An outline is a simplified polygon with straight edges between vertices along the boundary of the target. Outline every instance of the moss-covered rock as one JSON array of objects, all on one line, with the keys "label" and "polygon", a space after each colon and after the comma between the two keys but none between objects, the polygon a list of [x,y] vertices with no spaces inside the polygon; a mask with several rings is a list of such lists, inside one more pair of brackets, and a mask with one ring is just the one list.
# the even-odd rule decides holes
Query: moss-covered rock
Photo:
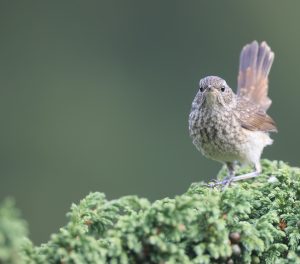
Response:
[{"label": "moss-covered rock", "polygon": [[[111,201],[107,201],[102,193],[91,193],[77,205],[72,205],[71,210],[68,214],[69,223],[56,234],[52,235],[49,242],[37,247],[28,242],[23,247],[23,258],[25,263],[204,263],[300,263],[300,172],[299,168],[293,168],[282,162],[272,161],[262,161],[263,173],[259,178],[237,183],[224,190],[209,188],[202,183],[193,183],[187,192],[174,198],[167,198],[151,203],[145,199],[131,196]],[[247,169],[240,169],[239,173],[247,172]],[[220,177],[225,174],[225,170],[221,170]]]}]

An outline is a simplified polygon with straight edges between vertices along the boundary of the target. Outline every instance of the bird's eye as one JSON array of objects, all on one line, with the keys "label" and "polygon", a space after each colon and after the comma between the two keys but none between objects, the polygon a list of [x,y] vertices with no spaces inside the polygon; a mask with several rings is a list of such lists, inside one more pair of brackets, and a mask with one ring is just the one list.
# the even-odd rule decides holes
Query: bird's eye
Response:
[{"label": "bird's eye", "polygon": [[205,88],[201,87],[198,89],[202,92],[205,90],[203,89]]},{"label": "bird's eye", "polygon": [[225,90],[225,85],[221,86],[221,91],[224,92]]}]

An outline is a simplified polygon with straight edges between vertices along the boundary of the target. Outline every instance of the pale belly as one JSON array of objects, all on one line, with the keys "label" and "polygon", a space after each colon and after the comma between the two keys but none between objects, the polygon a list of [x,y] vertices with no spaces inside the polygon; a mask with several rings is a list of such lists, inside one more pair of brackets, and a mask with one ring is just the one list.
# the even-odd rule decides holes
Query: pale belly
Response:
[{"label": "pale belly", "polygon": [[203,155],[211,159],[222,162],[229,162],[238,161],[245,164],[249,164],[258,162],[264,147],[273,143],[268,134],[260,131],[251,131],[241,128],[238,133],[233,132],[230,134],[223,133],[217,129],[214,133],[207,133],[207,130],[200,130],[198,134],[193,137],[193,142],[197,148],[201,151]]}]

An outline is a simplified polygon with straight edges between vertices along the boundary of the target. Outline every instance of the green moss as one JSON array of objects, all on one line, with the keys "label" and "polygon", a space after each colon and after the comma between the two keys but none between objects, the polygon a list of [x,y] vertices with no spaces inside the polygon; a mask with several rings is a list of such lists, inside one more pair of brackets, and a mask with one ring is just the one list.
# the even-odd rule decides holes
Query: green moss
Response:
[{"label": "green moss", "polygon": [[[258,178],[234,184],[224,191],[208,188],[202,183],[193,183],[187,192],[174,198],[167,198],[151,203],[145,199],[131,196],[111,201],[107,201],[102,193],[91,193],[77,205],[72,205],[71,210],[68,214],[69,223],[52,236],[49,242],[37,247],[28,242],[23,247],[24,263],[204,263],[300,263],[300,172],[299,168],[293,168],[282,162],[271,162],[266,160],[262,162],[264,172]],[[224,168],[220,173],[220,178],[224,173]],[[241,169],[244,173],[248,169]]]},{"label": "green moss", "polygon": [[6,199],[0,206],[0,263],[9,263],[13,264],[16,263],[20,263],[21,259],[20,250],[24,237],[27,236],[27,226],[25,222],[20,219],[20,214],[18,210],[14,206],[14,202],[10,199]]}]

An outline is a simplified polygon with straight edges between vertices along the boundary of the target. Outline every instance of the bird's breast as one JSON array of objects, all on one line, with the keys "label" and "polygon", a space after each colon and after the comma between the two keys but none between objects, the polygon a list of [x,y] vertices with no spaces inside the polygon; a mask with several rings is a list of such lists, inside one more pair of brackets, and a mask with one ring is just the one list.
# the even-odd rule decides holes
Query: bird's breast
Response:
[{"label": "bird's breast", "polygon": [[191,114],[193,119],[190,123],[190,133],[193,139],[193,142],[195,145],[204,155],[214,159],[224,160],[226,156],[232,156],[232,158],[236,158],[239,153],[239,149],[240,145],[246,140],[243,134],[242,129],[238,121],[231,111],[220,111],[216,110],[212,111],[209,109],[201,109],[196,113]]}]

